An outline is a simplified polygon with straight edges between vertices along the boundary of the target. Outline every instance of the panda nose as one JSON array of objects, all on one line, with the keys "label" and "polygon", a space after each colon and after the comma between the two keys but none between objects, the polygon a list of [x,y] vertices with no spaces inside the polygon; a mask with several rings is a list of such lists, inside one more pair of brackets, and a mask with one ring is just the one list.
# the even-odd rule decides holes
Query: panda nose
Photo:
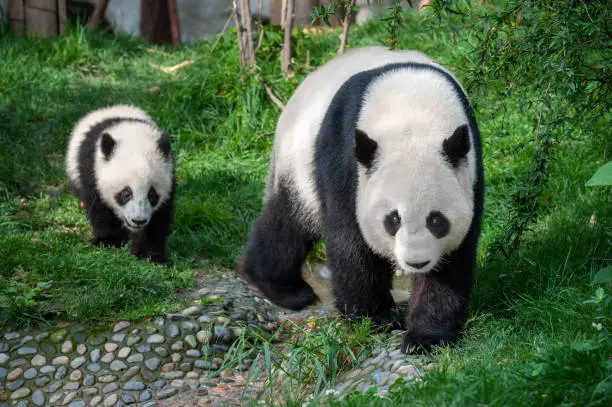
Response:
[{"label": "panda nose", "polygon": [[136,225],[138,226],[142,226],[146,224],[148,220],[147,219],[139,218],[132,218],[132,222]]},{"label": "panda nose", "polygon": [[424,262],[416,263],[412,263],[406,262],[407,265],[416,269],[420,269],[426,266],[430,263],[430,261],[426,261]]}]

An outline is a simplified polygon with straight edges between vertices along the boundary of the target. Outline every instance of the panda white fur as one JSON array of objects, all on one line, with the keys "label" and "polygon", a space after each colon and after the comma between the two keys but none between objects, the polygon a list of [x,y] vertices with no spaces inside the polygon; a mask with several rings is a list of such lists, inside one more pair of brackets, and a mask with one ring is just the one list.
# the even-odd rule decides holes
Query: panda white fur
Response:
[{"label": "panda white fur", "polygon": [[364,47],[351,50],[329,62],[308,76],[298,88],[279,118],[262,213],[255,221],[246,246],[241,267],[241,275],[279,306],[300,309],[317,301],[316,295],[300,274],[301,267],[313,245],[323,236],[326,240],[328,261],[337,308],[347,315],[372,317],[379,322],[390,321],[395,304],[390,292],[394,270],[414,274],[403,351],[421,349],[454,342],[464,321],[472,288],[483,203],[484,186],[480,134],[464,90],[449,72],[420,52],[410,51],[391,51],[381,47]]},{"label": "panda white fur", "polygon": [[174,215],[174,204],[175,184],[173,155],[168,134],[159,129],[149,115],[135,106],[117,105],[90,112],[77,123],[72,132],[66,156],[66,165],[69,182],[75,195],[83,202],[93,229],[94,244],[119,247],[131,237],[131,252],[138,257],[161,263],[167,262],[165,247],[167,238],[170,233]]}]

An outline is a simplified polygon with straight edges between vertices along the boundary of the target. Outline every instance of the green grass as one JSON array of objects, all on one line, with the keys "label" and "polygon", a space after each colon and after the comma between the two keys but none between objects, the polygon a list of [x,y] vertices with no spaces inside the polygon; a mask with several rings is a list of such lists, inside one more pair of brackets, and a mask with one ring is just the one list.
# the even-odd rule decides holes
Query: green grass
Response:
[{"label": "green grass", "polygon": [[[268,100],[256,80],[241,77],[234,38],[226,35],[215,47],[205,42],[171,48],[153,47],[135,39],[73,29],[65,36],[54,40],[17,39],[4,28],[0,32],[0,242],[0,326],[11,322],[23,325],[60,319],[93,322],[154,315],[181,306],[176,290],[190,286],[194,267],[213,272],[232,269],[252,222],[259,211],[274,127],[279,112]],[[611,379],[609,324],[610,284],[591,285],[594,274],[610,263],[612,204],[610,189],[583,186],[597,168],[609,160],[610,112],[563,130],[571,134],[556,149],[548,189],[537,224],[524,236],[521,247],[509,258],[498,256],[487,262],[487,249],[508,222],[509,195],[531,163],[534,137],[531,113],[525,111],[519,96],[508,100],[500,86],[491,86],[486,100],[478,100],[476,113],[483,136],[487,191],[478,273],[469,321],[458,345],[430,356],[437,366],[423,381],[398,385],[388,400],[356,395],[330,405],[425,405],[448,406],[481,405],[604,405],[610,401]],[[134,103],[148,111],[171,136],[177,159],[178,194],[175,230],[168,244],[172,265],[165,268],[132,258],[126,248],[117,250],[94,248],[89,243],[91,232],[77,199],[69,194],[62,161],[71,127],[87,111],[113,103]],[[344,371],[359,364],[369,350],[386,336],[363,337],[363,328],[333,324],[314,332],[303,332],[291,338],[272,339],[247,330],[226,357],[227,366],[236,366],[249,340],[262,348],[265,371],[252,371],[255,377],[268,376],[272,391],[279,371],[290,371],[298,382],[286,404],[297,405],[305,389],[320,391]],[[259,58],[262,75],[285,102],[306,73],[307,51],[315,67],[336,54],[338,30],[320,36],[296,30],[294,38],[294,79],[287,81],[280,76],[279,57],[282,36],[278,28],[267,29]],[[424,51],[462,77],[467,43],[456,33],[409,16],[400,35],[400,46]],[[383,43],[387,35],[383,24],[376,22],[351,29],[351,46]],[[170,76],[152,65],[171,66],[188,59],[195,62]],[[601,287],[605,299],[587,303]],[[278,341],[284,343],[289,353],[275,351]],[[316,256],[325,256],[320,245]]]}]

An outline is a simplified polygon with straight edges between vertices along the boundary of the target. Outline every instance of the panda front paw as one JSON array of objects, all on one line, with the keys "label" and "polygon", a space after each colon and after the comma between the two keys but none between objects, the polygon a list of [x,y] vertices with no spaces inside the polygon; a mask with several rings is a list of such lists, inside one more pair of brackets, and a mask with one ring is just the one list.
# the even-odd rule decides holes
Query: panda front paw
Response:
[{"label": "panda front paw", "polygon": [[409,354],[428,353],[435,347],[446,347],[453,344],[456,340],[455,335],[441,335],[421,334],[413,332],[406,332],[404,338],[402,349],[403,353]]},{"label": "panda front paw", "polygon": [[127,243],[127,237],[122,235],[118,234],[117,235],[103,236],[94,236],[92,243],[97,246],[105,246],[109,247],[118,248],[122,246]]},{"label": "panda front paw", "polygon": [[134,252],[133,254],[137,257],[144,260],[149,260],[152,262],[160,264],[166,264],[168,263],[168,259],[165,253],[161,252]]}]

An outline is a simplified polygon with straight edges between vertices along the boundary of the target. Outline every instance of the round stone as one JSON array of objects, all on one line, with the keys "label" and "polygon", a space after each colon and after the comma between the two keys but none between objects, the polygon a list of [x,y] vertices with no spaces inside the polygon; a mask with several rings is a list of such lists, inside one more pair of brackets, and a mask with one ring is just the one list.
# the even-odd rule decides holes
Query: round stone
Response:
[{"label": "round stone", "polygon": [[98,380],[102,383],[109,383],[117,380],[119,378],[115,375],[110,375],[103,375],[98,378]]},{"label": "round stone", "polygon": [[161,361],[159,358],[152,358],[148,359],[144,362],[146,367],[149,369],[154,371],[158,369],[160,365]]},{"label": "round stone", "polygon": [[82,365],[86,363],[86,358],[82,356],[80,356],[76,358],[70,363],[70,366],[74,369],[76,369],[82,366]]},{"label": "round stone", "polygon": [[43,332],[35,336],[35,340],[38,342],[45,339],[50,336],[50,333],[48,332]]},{"label": "round stone", "polygon": [[8,370],[6,368],[0,367],[0,379],[4,379],[8,374]]},{"label": "round stone", "polygon": [[121,398],[125,404],[131,404],[136,402],[136,399],[131,395],[127,393],[122,393],[121,396]]},{"label": "round stone", "polygon": [[144,360],[144,356],[141,354],[139,352],[128,357],[127,360],[128,363],[138,363],[143,361]]},{"label": "round stone", "polygon": [[76,350],[79,355],[84,355],[87,351],[87,346],[84,344],[78,344]]},{"label": "round stone", "polygon": [[195,349],[190,349],[186,351],[186,355],[190,357],[197,358],[201,357],[201,352]]},{"label": "round stone", "polygon": [[115,406],[118,400],[118,396],[116,394],[112,394],[110,395],[104,399],[104,406],[106,407],[110,407]]},{"label": "round stone", "polygon": [[186,372],[190,371],[192,367],[192,363],[190,362],[185,362],[180,364],[179,369],[184,372]]},{"label": "round stone", "polygon": [[61,352],[65,354],[71,353],[73,350],[73,345],[71,341],[69,340],[67,340],[63,342],[61,346]]},{"label": "round stone", "polygon": [[85,401],[81,400],[77,400],[72,402],[67,406],[70,407],[84,407],[86,406]]},{"label": "round stone", "polygon": [[177,363],[182,359],[182,355],[179,353],[173,353],[171,356],[171,358],[172,362]]},{"label": "round stone", "polygon": [[45,376],[38,377],[35,382],[36,386],[38,387],[42,387],[49,383],[50,381],[51,380],[49,376],[45,375]]},{"label": "round stone", "polygon": [[139,400],[138,401],[142,403],[143,402],[150,400],[152,397],[152,393],[150,390],[146,390],[142,392],[141,392],[139,396]]},{"label": "round stone", "polygon": [[49,399],[49,403],[52,405],[56,403],[62,398],[63,394],[61,393],[55,393],[57,394],[52,394]]},{"label": "round stone", "polygon": [[95,335],[97,336],[93,336],[88,339],[88,343],[93,346],[99,346],[103,344],[106,340],[106,339],[104,336],[100,335]]},{"label": "round stone", "polygon": [[18,359],[11,360],[9,363],[9,367],[13,368],[19,366],[25,365],[27,363],[26,359],[22,358],[18,358]]},{"label": "round stone", "polygon": [[69,377],[71,381],[76,381],[80,380],[83,376],[82,372],[79,370],[75,370],[73,371],[72,371]]},{"label": "round stone", "polygon": [[95,382],[95,377],[91,374],[87,374],[84,379],[83,381],[83,385],[86,386],[92,386]]},{"label": "round stone", "polygon": [[119,346],[115,343],[109,342],[104,345],[104,348],[106,352],[114,352],[118,347]]},{"label": "round stone", "polygon": [[12,391],[14,391],[19,388],[22,387],[25,382],[25,381],[21,379],[17,379],[19,380],[12,381],[7,384],[6,383],[6,388],[7,388]]},{"label": "round stone", "polygon": [[217,370],[218,366],[214,363],[209,361],[201,360],[196,360],[194,363],[195,367],[200,369],[211,370]]},{"label": "round stone", "polygon": [[8,373],[7,378],[8,381],[13,381],[17,379],[23,375],[24,371],[21,367],[19,367],[15,369]]},{"label": "round stone", "polygon": [[190,317],[186,315],[174,313],[171,313],[167,315],[167,318],[172,321],[176,321],[185,320],[189,319]]},{"label": "round stone", "polygon": [[69,392],[71,393],[66,394],[62,402],[63,405],[66,405],[73,401],[76,397],[77,396],[77,392]]},{"label": "round stone", "polygon": [[124,381],[125,381],[136,375],[140,370],[140,366],[132,366],[123,374],[122,379]]},{"label": "round stone", "polygon": [[90,407],[95,407],[99,405],[102,401],[102,397],[97,395],[90,400]]},{"label": "round stone", "polygon": [[58,356],[53,359],[51,363],[54,365],[61,365],[68,364],[69,360],[70,359],[66,356]]},{"label": "round stone", "polygon": [[0,353],[0,365],[4,365],[9,359],[9,358],[8,354],[4,353]]},{"label": "round stone", "polygon": [[151,351],[151,346],[147,344],[142,344],[136,348],[138,352],[142,353],[146,353]]},{"label": "round stone", "polygon": [[168,387],[157,392],[156,394],[159,399],[165,399],[173,396],[177,394],[179,390],[178,388],[172,387]]},{"label": "round stone", "polygon": [[37,376],[37,372],[36,368],[33,367],[28,369],[24,372],[24,375],[23,375],[25,379],[31,379]]},{"label": "round stone", "polygon": [[32,395],[31,399],[33,404],[37,406],[43,406],[45,402],[45,397],[44,393],[39,389],[35,389]]},{"label": "round stone", "polygon": [[201,314],[201,310],[200,307],[196,306],[192,306],[185,309],[181,312],[183,315],[192,316],[196,316]]},{"label": "round stone", "polygon": [[102,393],[105,394],[112,392],[118,389],[119,387],[120,386],[116,383],[113,382],[106,385],[102,388]]},{"label": "round stone", "polygon": [[24,348],[19,348],[17,352],[18,355],[28,355],[35,354],[39,351],[35,348],[31,347],[22,347]]},{"label": "round stone", "polygon": [[147,343],[152,344],[160,344],[164,342],[165,340],[165,339],[162,335],[158,334],[153,334],[147,339]]},{"label": "round stone", "polygon": [[184,340],[187,344],[189,346],[194,349],[197,345],[196,339],[192,334],[185,336]]},{"label": "round stone", "polygon": [[126,382],[123,386],[123,390],[130,391],[137,391],[144,390],[146,386],[143,382],[139,381],[131,381],[133,380]]},{"label": "round stone", "polygon": [[130,347],[137,343],[141,341],[143,339],[139,336],[135,336],[131,335],[132,336],[128,336],[126,342],[127,346],[131,346]]},{"label": "round stone", "polygon": [[61,380],[57,380],[49,385],[45,390],[48,393],[55,393],[62,385],[63,384]]},{"label": "round stone", "polygon": [[72,381],[74,382],[69,382],[64,385],[62,389],[70,391],[71,390],[76,390],[80,388],[81,384],[81,383]]},{"label": "round stone", "polygon": [[4,336],[6,340],[10,341],[16,339],[18,339],[20,336],[21,335],[17,332],[13,332],[9,333],[6,333]]},{"label": "round stone", "polygon": [[121,343],[125,339],[126,335],[125,333],[120,333],[113,335],[111,339],[116,342]]},{"label": "round stone", "polygon": [[212,334],[211,330],[207,329],[203,330],[201,330],[196,333],[196,337],[199,343],[204,344],[210,343],[210,342],[212,338]]},{"label": "round stone", "polygon": [[131,325],[130,324],[128,321],[119,321],[113,328],[113,332],[115,332],[115,333],[127,328]]},{"label": "round stone", "polygon": [[184,346],[184,344],[181,340],[174,342],[171,346],[171,350],[176,351],[178,351],[183,350]]},{"label": "round stone", "polygon": [[68,371],[68,368],[65,366],[63,365],[59,367],[58,368],[55,374],[55,378],[59,380],[59,379],[63,379],[66,375]]},{"label": "round stone", "polygon": [[194,380],[199,378],[199,374],[197,372],[193,371],[188,371],[190,372],[187,372],[185,377],[188,378],[186,379]]},{"label": "round stone", "polygon": [[84,396],[88,396],[97,395],[99,391],[100,390],[94,387],[89,387],[87,388],[83,388],[81,391],[82,395]]},{"label": "round stone", "polygon": [[156,354],[157,354],[162,357],[167,357],[169,353],[168,350],[162,347],[156,347],[154,350]]},{"label": "round stone", "polygon": [[92,363],[87,365],[87,370],[92,371],[90,372],[96,373],[101,370],[101,365],[98,363]]},{"label": "round stone", "polygon": [[14,391],[10,396],[11,400],[17,400],[22,399],[30,395],[31,392],[29,388],[25,387],[24,387]]},{"label": "round stone", "polygon": [[110,365],[110,369],[115,372],[124,370],[128,368],[128,367],[123,361],[119,360],[114,360]]},{"label": "round stone", "polygon": [[36,355],[32,358],[30,363],[34,366],[39,367],[45,365],[46,361],[47,361],[45,357],[39,354],[37,355]]},{"label": "round stone", "polygon": [[94,363],[98,362],[100,359],[101,354],[101,350],[98,348],[97,348],[90,352],[90,360]]},{"label": "round stone", "polygon": [[83,332],[78,332],[80,333],[76,333],[73,338],[77,345],[78,344],[82,344],[86,341],[87,337],[87,334]]},{"label": "round stone", "polygon": [[113,352],[109,352],[111,353],[106,353],[102,356],[101,361],[101,362],[105,363],[109,363],[113,361],[115,358],[115,356]]},{"label": "round stone", "polygon": [[167,379],[171,380],[181,378],[184,376],[184,372],[180,371],[171,371],[167,372],[163,372],[159,375],[163,379]]},{"label": "round stone", "polygon": [[122,359],[127,357],[130,353],[131,352],[131,348],[127,347],[124,347],[120,349],[117,355],[118,357]]},{"label": "round stone", "polygon": [[48,365],[46,365],[40,368],[40,373],[46,374],[48,373],[52,373],[56,371],[56,369],[54,366]]},{"label": "round stone", "polygon": [[174,338],[178,336],[179,336],[180,332],[178,326],[175,324],[169,324],[165,326],[165,329],[166,335],[170,337],[170,338]]}]

